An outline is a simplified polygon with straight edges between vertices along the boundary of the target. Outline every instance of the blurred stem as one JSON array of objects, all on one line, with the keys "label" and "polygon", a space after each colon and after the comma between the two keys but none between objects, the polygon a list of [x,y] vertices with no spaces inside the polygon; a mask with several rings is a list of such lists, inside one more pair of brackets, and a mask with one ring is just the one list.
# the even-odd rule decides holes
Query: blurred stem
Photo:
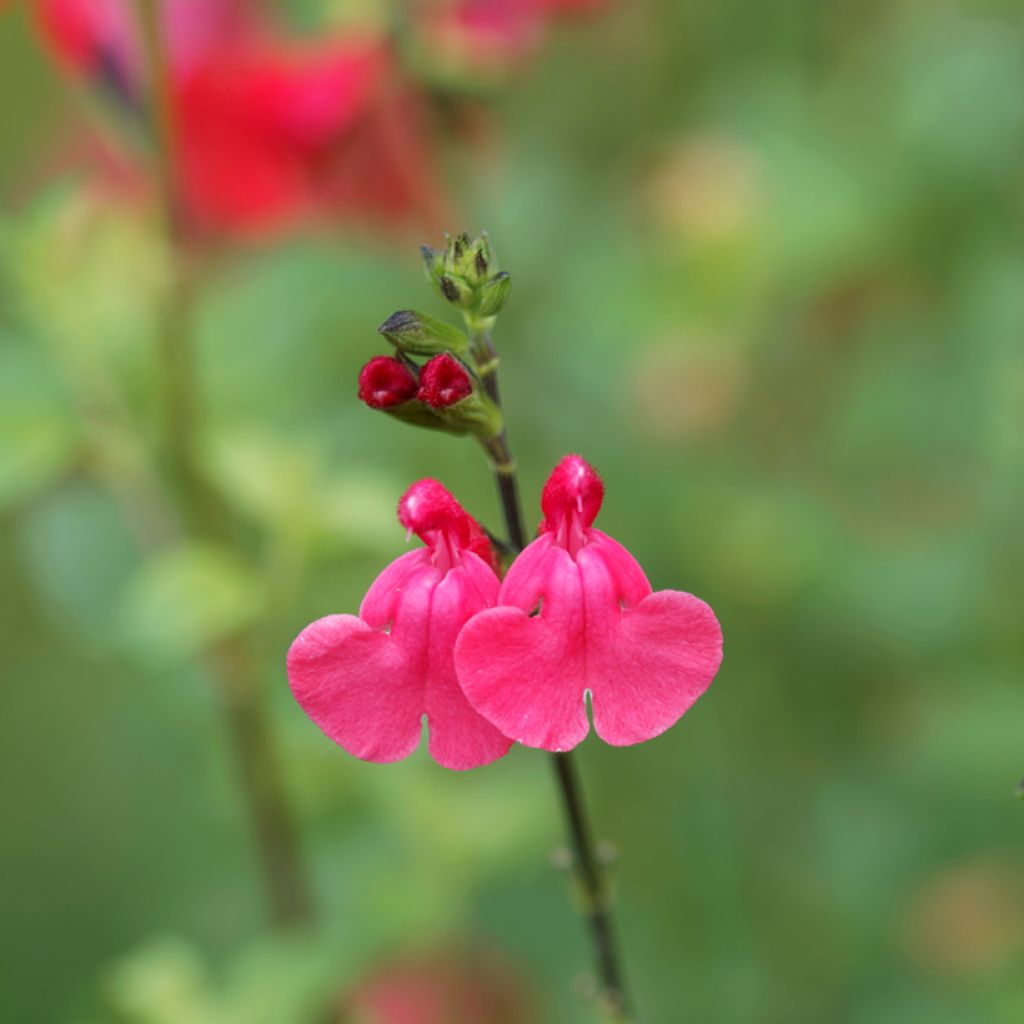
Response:
[{"label": "blurred stem", "polygon": [[[193,348],[193,316],[194,298],[177,176],[176,135],[170,71],[162,35],[159,0],[138,0],[141,32],[147,60],[150,121],[153,142],[154,170],[159,189],[161,220],[166,249],[166,282],[159,313],[159,349],[166,406],[165,429],[171,471],[181,496],[182,518],[194,537],[216,543],[230,542],[234,531],[229,514],[212,490],[205,485],[199,470],[196,443],[200,407]],[[272,920],[279,926],[308,923],[313,917],[310,889],[300,854],[293,820],[271,734],[271,721],[258,689],[255,660],[246,637],[234,636],[220,642],[206,652],[205,662],[217,685],[246,795]]]},{"label": "blurred stem", "polygon": [[271,733],[271,721],[254,683],[256,675],[251,647],[238,636],[221,642],[209,654],[209,662],[216,675],[226,722],[233,742],[260,858],[272,922],[282,928],[311,923],[313,916],[311,892],[299,854],[293,819]]},{"label": "blurred stem", "polygon": [[[573,752],[549,753],[554,772],[572,852],[572,865],[582,906],[582,916],[590,936],[599,988],[597,1000],[599,1012],[611,1024],[636,1024],[636,1017],[629,1012],[623,971],[614,932],[610,892],[603,867],[595,851],[591,830]],[[518,489],[516,467],[504,432],[486,447],[495,472],[501,505],[510,542],[517,552],[526,546]],[[471,346],[482,382],[489,396],[500,409],[501,405],[497,374],[498,360],[489,332],[469,322]]]},{"label": "blurred stem", "polygon": [[158,188],[161,224],[165,245],[165,279],[158,317],[158,341],[162,363],[165,407],[165,434],[172,474],[176,483],[189,499],[187,513],[194,518],[205,501],[195,465],[194,436],[196,388],[194,384],[195,370],[191,339],[193,297],[184,236],[184,225],[176,179],[175,126],[170,74],[165,48],[162,44],[159,14],[160,0],[139,0],[140,22],[149,72],[148,105],[154,157],[153,169]]}]

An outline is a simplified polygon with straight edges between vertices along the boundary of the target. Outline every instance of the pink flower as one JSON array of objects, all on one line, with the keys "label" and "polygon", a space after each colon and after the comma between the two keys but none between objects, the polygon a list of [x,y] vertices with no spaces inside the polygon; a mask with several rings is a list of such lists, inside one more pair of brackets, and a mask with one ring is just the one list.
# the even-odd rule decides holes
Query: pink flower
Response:
[{"label": "pink flower", "polygon": [[358,758],[383,764],[407,757],[419,745],[424,715],[429,725],[429,752],[436,762],[451,769],[467,769],[490,763],[506,753],[512,743],[471,708],[457,683],[452,654],[455,641],[464,624],[476,613],[493,605],[499,588],[490,542],[479,526],[439,482],[427,478],[411,486],[399,503],[398,520],[428,545],[397,558],[379,575],[363,599],[359,615],[331,615],[316,621],[301,632],[288,651],[287,668],[292,691],[305,712],[328,737]]},{"label": "pink flower", "polygon": [[555,751],[572,750],[589,732],[585,695],[590,695],[595,730],[608,743],[621,746],[647,741],[671,727],[711,684],[722,659],[722,633],[710,606],[690,594],[668,590],[654,593],[639,564],[620,544],[591,526],[602,504],[603,487],[597,474],[580,456],[564,457],[549,478],[543,492],[541,535],[518,556],[501,585],[496,607],[479,613],[465,626],[456,644],[455,660],[460,684],[473,707],[508,736],[525,745]]}]

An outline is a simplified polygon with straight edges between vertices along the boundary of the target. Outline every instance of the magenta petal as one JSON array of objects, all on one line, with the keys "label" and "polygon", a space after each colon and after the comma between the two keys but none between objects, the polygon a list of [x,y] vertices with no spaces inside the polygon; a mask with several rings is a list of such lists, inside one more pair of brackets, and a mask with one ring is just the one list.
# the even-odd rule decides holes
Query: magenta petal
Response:
[{"label": "magenta petal", "polygon": [[373,630],[360,619],[350,615],[332,615],[313,622],[300,633],[288,651],[287,670],[293,694],[306,713],[327,736],[357,758],[382,763],[397,761],[407,756],[417,747],[422,729],[424,683],[422,675],[411,671],[404,655],[386,633]]},{"label": "magenta petal", "polygon": [[463,565],[447,574],[432,590],[429,633],[425,639],[428,683],[425,695],[425,708],[429,731],[428,750],[436,762],[449,769],[464,770],[490,763],[507,753],[511,745],[510,740],[472,708],[458,683],[453,660],[453,648],[460,631],[468,619],[482,608],[490,606],[496,598],[498,583],[493,571],[474,555],[466,552]]},{"label": "magenta petal", "polygon": [[642,742],[659,735],[675,723],[708,688],[722,661],[722,633],[718,622],[709,605],[690,594],[667,590],[651,594],[635,608],[622,611],[619,630],[607,644],[591,644],[591,669],[592,711],[595,730],[608,744],[623,746]]},{"label": "magenta petal", "polygon": [[499,583],[491,567],[471,552],[463,552],[462,564],[442,574],[431,562],[425,548],[401,556],[382,572],[364,600],[360,618],[340,614],[316,621],[299,635],[288,654],[288,674],[294,695],[307,714],[327,736],[357,758],[384,763],[405,758],[418,744],[425,715],[429,729],[429,752],[444,767],[461,770],[488,764],[506,753],[512,742],[473,709],[457,683],[452,651],[461,628],[472,615],[494,603]]},{"label": "magenta petal", "polygon": [[456,645],[455,658],[459,681],[472,706],[506,735],[527,746],[556,751],[569,751],[585,737],[589,729],[584,700],[586,678],[581,649],[570,645],[566,633],[539,617],[530,617],[517,608],[501,607],[479,613],[464,627]]},{"label": "magenta petal", "polygon": [[709,686],[722,660],[722,634],[711,608],[694,596],[669,590],[653,594],[640,566],[622,546],[598,531],[589,529],[575,558],[548,532],[529,545],[510,568],[499,594],[499,607],[478,614],[464,626],[454,650],[459,681],[471,705],[502,732],[525,745],[554,751],[571,749],[584,738],[589,728],[585,702],[589,691],[596,732],[610,744],[628,745],[654,738],[675,722]]},{"label": "magenta petal", "polygon": [[427,549],[419,548],[401,555],[387,566],[372,583],[359,607],[359,617],[374,629],[381,629],[389,625],[394,618],[399,599],[418,570],[431,564]]}]

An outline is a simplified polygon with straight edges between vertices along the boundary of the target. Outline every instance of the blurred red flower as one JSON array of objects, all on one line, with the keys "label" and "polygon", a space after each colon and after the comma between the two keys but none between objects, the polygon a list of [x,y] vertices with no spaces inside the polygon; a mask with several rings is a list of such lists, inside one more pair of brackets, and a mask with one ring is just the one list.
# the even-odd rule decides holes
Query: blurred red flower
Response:
[{"label": "blurred red flower", "polygon": [[[424,111],[416,90],[402,75],[389,43],[376,31],[349,32],[312,43],[282,40],[258,17],[254,5],[232,0],[164,0],[162,10],[171,76],[171,97],[178,142],[178,172],[186,212],[193,227],[251,234],[322,214],[436,221],[441,203],[433,180]],[[132,117],[140,117],[146,97],[139,32],[129,0],[37,0],[42,37],[64,66],[101,90]]]},{"label": "blurred red flower", "polygon": [[473,1024],[531,1024],[538,1019],[533,1001],[516,971],[493,953],[452,951],[395,960],[372,973],[340,1006],[341,1019],[376,1024]]}]

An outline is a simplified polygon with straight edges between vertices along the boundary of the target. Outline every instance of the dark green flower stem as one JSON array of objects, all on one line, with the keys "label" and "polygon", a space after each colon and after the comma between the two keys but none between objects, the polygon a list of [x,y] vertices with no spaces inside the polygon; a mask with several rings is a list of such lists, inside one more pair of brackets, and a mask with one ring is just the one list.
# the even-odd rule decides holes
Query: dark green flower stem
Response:
[{"label": "dark green flower stem", "polygon": [[622,967],[613,928],[611,897],[604,870],[595,853],[573,752],[550,754],[567,821],[572,849],[573,863],[579,888],[582,915],[590,933],[600,986],[598,997],[599,1010],[614,1024],[635,1024],[636,1018],[629,1012]]},{"label": "dark green flower stem", "polygon": [[[582,916],[590,937],[598,982],[597,1009],[609,1024],[637,1024],[637,1018],[630,1012],[623,972],[614,930],[610,892],[604,869],[596,853],[573,752],[549,754],[565,818]],[[511,546],[518,552],[526,546],[515,464],[504,432],[486,446],[495,474],[501,506]],[[482,384],[492,401],[501,409],[500,393],[497,376],[498,358],[488,331],[479,325],[468,323],[471,348]]]},{"label": "dark green flower stem", "polygon": [[[166,256],[166,279],[158,319],[158,344],[165,405],[164,430],[170,474],[180,499],[180,516],[186,533],[202,541],[230,544],[235,527],[217,495],[202,480],[196,450],[199,397],[194,360],[192,329],[193,293],[176,170],[176,139],[167,55],[162,40],[158,0],[139,0],[139,21],[148,67],[148,94],[154,162]],[[257,666],[248,637],[239,634],[222,639],[204,652],[203,663],[215,682],[246,797],[271,919],[279,927],[302,925],[313,920],[311,891],[300,853],[291,810],[272,737],[272,724],[257,684]]]}]

